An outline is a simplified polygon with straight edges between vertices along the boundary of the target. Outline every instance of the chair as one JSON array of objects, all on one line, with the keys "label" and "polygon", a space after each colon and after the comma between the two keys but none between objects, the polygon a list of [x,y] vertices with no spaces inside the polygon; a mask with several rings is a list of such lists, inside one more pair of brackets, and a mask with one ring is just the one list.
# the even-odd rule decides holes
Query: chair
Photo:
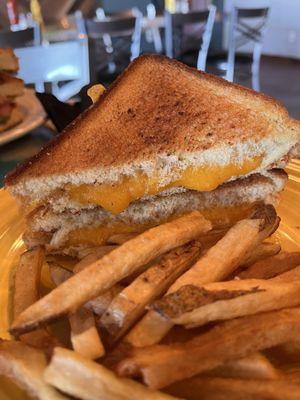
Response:
[{"label": "chair", "polygon": [[89,67],[88,46],[87,37],[85,33],[84,22],[79,11],[75,16],[77,27],[77,39],[63,42],[53,43],[37,46],[18,48],[14,51],[19,58],[20,66],[19,77],[23,79],[26,84],[34,84],[37,92],[45,92],[45,83],[51,83],[51,91],[60,101],[65,101],[78,93],[82,87],[89,83]]},{"label": "chair", "polygon": [[145,31],[145,36],[148,43],[149,43],[153,42],[154,46],[155,52],[161,54],[163,49],[161,36],[159,28],[154,25],[153,22],[155,22],[156,17],[157,13],[156,14],[156,9],[153,3],[149,3],[146,8],[147,10],[147,18],[149,22],[150,27]]},{"label": "chair", "polygon": [[23,30],[11,31],[0,31],[0,47],[5,48],[9,47],[12,48],[16,48],[30,46],[34,45],[35,46],[41,44],[41,38],[39,26],[38,24],[35,24],[31,27]]},{"label": "chair", "polygon": [[96,19],[89,19],[85,21],[86,29],[90,41],[91,53],[91,58],[94,58],[94,65],[97,65],[98,69],[100,70],[107,66],[109,67],[109,72],[112,73],[116,71],[116,64],[122,57],[126,58],[129,52],[130,61],[131,61],[140,55],[140,49],[142,22],[142,13],[137,9],[133,9],[129,11],[125,11],[121,13],[109,15],[105,15],[103,9],[97,9],[96,13],[97,17]]},{"label": "chair", "polygon": [[261,55],[262,51],[263,39],[266,28],[269,10],[269,7],[259,8],[240,8],[236,6],[232,8],[230,19],[229,38],[226,78],[227,80],[232,82],[234,79],[234,75],[235,53],[237,49],[249,43],[253,44],[253,56],[251,69],[252,79],[252,89],[259,91],[260,89],[260,77],[259,75]]},{"label": "chair", "polygon": [[[205,71],[208,50],[210,43],[216,12],[216,6],[210,5],[208,10],[202,11],[193,11],[186,13],[173,13],[165,12],[165,24],[166,56],[173,58],[178,58],[182,49],[182,30],[186,25],[197,24],[201,24],[200,27],[202,43],[200,46],[198,53],[197,65],[197,69]],[[187,35],[188,41],[189,39],[189,35]]]}]

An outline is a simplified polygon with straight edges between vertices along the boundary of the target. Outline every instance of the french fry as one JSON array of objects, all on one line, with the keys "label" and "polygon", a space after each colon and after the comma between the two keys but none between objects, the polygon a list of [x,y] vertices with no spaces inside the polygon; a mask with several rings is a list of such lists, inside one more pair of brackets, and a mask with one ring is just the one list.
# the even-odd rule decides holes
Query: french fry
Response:
[{"label": "french fry", "polygon": [[287,364],[289,365],[293,363],[299,364],[300,356],[300,340],[294,340],[289,342],[281,344],[273,348],[268,350],[268,354],[273,358],[277,359],[280,363],[281,364]]},{"label": "french fry", "polygon": [[[192,284],[201,286],[206,283],[223,280],[248,258],[251,251],[277,228],[279,222],[274,209],[272,206],[266,206],[261,208],[254,214],[252,219],[242,220],[235,225],[212,247],[208,251],[196,264],[180,277],[175,282],[169,289],[167,293],[171,293],[183,286]],[[151,309],[128,334],[125,339],[129,343],[135,347],[142,347],[151,345],[159,342],[169,331],[173,325],[171,321],[159,315]]]},{"label": "french fry", "polygon": [[264,242],[260,244],[255,248],[254,248],[248,259],[245,262],[243,267],[247,267],[257,262],[265,259],[269,257],[273,256],[277,254],[281,251],[281,247],[280,243],[276,242]]},{"label": "french fry", "polygon": [[96,261],[100,259],[105,255],[109,253],[117,247],[118,246],[114,246],[110,245],[112,246],[106,246],[96,247],[92,249],[90,249],[89,253],[84,256],[74,267],[73,272],[77,273],[84,269]]},{"label": "french fry", "polygon": [[[41,271],[45,255],[45,250],[41,247],[37,247],[23,253],[20,257],[19,265],[17,267],[14,272],[14,277],[12,307],[13,321],[28,307],[39,299],[39,290]],[[59,341],[45,329],[40,329],[36,331],[26,334],[20,336],[20,340],[28,344],[38,348],[46,349],[51,352],[51,349],[59,344]]]},{"label": "french fry", "polygon": [[117,340],[144,314],[146,305],[150,303],[156,298],[162,295],[171,284],[196,261],[199,256],[201,249],[197,242],[193,242],[171,251],[165,255],[162,259],[136,278],[132,283],[121,291],[113,300],[101,318],[100,323],[110,335],[110,340]]},{"label": "french fry", "polygon": [[183,325],[187,328],[192,328],[204,325],[210,322],[235,318],[288,307],[293,307],[300,304],[300,281],[284,282],[277,282],[265,280],[259,280],[252,279],[248,280],[238,280],[223,282],[213,283],[198,287],[190,285],[183,287],[176,292],[172,293],[157,301],[151,306],[155,311],[172,320],[173,323]]},{"label": "french fry", "polygon": [[112,244],[121,245],[137,236],[137,233],[123,233],[121,234],[117,234],[113,235],[108,239],[107,243]]},{"label": "french fry", "polygon": [[170,400],[175,398],[169,395],[155,391],[152,391],[139,383],[128,379],[120,379],[114,373],[103,366],[87,359],[75,352],[61,348],[56,348],[50,363],[44,374],[45,382],[70,395],[85,400]]},{"label": "french fry", "polygon": [[200,376],[172,384],[166,391],[171,394],[176,393],[176,395],[189,400],[223,400],[227,399],[234,400],[296,400],[300,398],[300,385],[296,383],[291,382],[287,379],[273,380],[256,380],[230,379],[214,377],[204,377]]},{"label": "french fry", "polygon": [[115,284],[115,285],[95,298],[89,301],[85,304],[85,307],[90,310],[99,317],[101,317],[108,307],[112,301],[124,288],[124,286],[119,284]]},{"label": "french fry", "polygon": [[267,357],[260,353],[256,352],[246,357],[240,359],[234,360],[218,367],[212,370],[207,372],[206,375],[211,376],[229,378],[252,379],[278,379],[282,373],[274,367]]},{"label": "french fry", "polygon": [[300,339],[300,307],[265,313],[239,318],[221,323],[205,333],[196,337],[185,343],[170,345],[155,345],[144,348],[134,348],[131,355],[121,361],[115,368],[120,376],[141,376],[145,384],[154,389],[165,387],[179,380],[185,379],[212,369],[232,360],[247,356],[254,352],[273,347],[282,343]]},{"label": "french fry", "polygon": [[81,306],[74,314],[69,315],[69,320],[71,328],[71,342],[74,350],[87,358],[92,359],[96,359],[104,356],[105,350],[95,325],[95,319],[93,313],[89,310]]},{"label": "french fry", "polygon": [[43,372],[47,365],[46,357],[42,351],[18,341],[8,341],[0,340],[0,375],[9,378],[20,387],[26,391],[29,395],[42,400],[62,400],[67,398],[45,382],[43,378]]},{"label": "french fry", "polygon": [[300,265],[300,252],[283,252],[273,256],[257,262],[252,265],[247,269],[238,274],[239,279],[268,279],[272,278],[297,266]]},{"label": "french fry", "polygon": [[102,95],[105,91],[106,90],[104,86],[101,84],[96,84],[92,86],[87,90],[87,94],[91,99],[93,103],[97,102]]},{"label": "french fry", "polygon": [[151,229],[143,233],[114,250],[82,271],[72,277],[20,314],[11,328],[11,333],[16,334],[24,333],[37,328],[40,324],[49,322],[54,320],[65,314],[73,312],[89,300],[102,293],[127,276],[133,273],[136,269],[168,251],[187,243],[202,233],[211,230],[211,223],[204,218],[199,212],[195,211],[182,217]]},{"label": "french fry", "polygon": [[[113,299],[120,291],[124,289],[123,285],[116,284],[111,288],[95,298],[87,302],[84,306],[95,314],[101,316],[106,310]],[[71,277],[72,273],[58,266],[54,263],[49,263],[51,277],[56,286],[58,286]]]},{"label": "french fry", "polygon": [[298,266],[288,271],[278,275],[271,279],[272,282],[290,282],[296,280],[300,280],[300,266]]},{"label": "french fry", "polygon": [[[86,357],[92,359],[97,359],[104,355],[105,351],[97,330],[95,323],[95,319],[92,311],[81,306],[75,313],[69,315],[69,320],[71,328],[71,342],[74,350]],[[51,277],[56,285],[58,286],[68,279],[70,279],[73,274],[69,271],[62,268],[53,263],[49,263]]]}]

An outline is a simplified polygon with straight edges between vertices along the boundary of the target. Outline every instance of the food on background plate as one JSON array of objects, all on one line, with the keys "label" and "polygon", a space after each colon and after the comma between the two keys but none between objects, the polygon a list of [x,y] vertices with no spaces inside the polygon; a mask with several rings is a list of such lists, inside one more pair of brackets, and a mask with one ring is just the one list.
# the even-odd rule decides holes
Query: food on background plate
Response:
[{"label": "food on background plate", "polygon": [[217,77],[194,70],[166,57],[154,56],[140,56],[100,98],[93,106],[74,121],[61,135],[34,157],[6,177],[6,187],[23,204],[27,219],[27,230],[24,237],[27,245],[44,244],[48,251],[75,252],[77,247],[102,245],[112,235],[123,233],[137,233],[195,209],[199,210],[217,226],[231,223],[247,216],[254,202],[276,203],[286,181],[286,175],[282,169],[297,151],[300,134],[300,123],[289,117],[285,108],[274,100],[266,96],[227,82]]},{"label": "food on background plate", "polygon": [[24,84],[23,80],[20,79],[10,75],[10,74],[3,72],[0,71],[0,95],[9,98],[14,98],[23,94],[24,90]]},{"label": "food on background plate", "polygon": [[0,48],[0,71],[4,71],[12,73],[14,73],[18,72],[19,68],[19,64],[18,59],[14,53],[13,49],[9,48]]},{"label": "food on background plate", "polygon": [[[299,150],[300,124],[288,117],[286,110],[272,99],[161,57],[143,56],[133,63],[111,88],[102,95],[97,87],[89,91],[95,104],[67,128],[63,135],[6,178],[6,186],[21,202],[27,218],[27,228],[24,237],[27,248],[16,270],[13,315],[10,331],[16,340],[0,342],[0,375],[10,376],[15,382],[39,399],[65,398],[63,394],[89,400],[198,398],[199,393],[210,400],[224,399],[224,394],[233,399],[278,400],[299,399],[300,383],[296,378],[297,366],[291,352],[299,353],[300,311],[299,307],[300,263],[299,252],[286,253],[273,235],[281,222],[274,207],[287,178],[282,169]],[[21,341],[50,332],[50,323],[56,320],[64,326],[64,341],[55,329],[57,343],[49,347],[46,342],[31,340],[29,346]],[[41,265],[44,261],[43,272],[47,270],[56,286],[40,299],[38,293]],[[278,354],[285,354],[284,362],[278,359]]]},{"label": "food on background plate", "polygon": [[18,124],[23,118],[23,114],[19,106],[10,99],[7,98],[0,95],[0,132],[2,132]]}]

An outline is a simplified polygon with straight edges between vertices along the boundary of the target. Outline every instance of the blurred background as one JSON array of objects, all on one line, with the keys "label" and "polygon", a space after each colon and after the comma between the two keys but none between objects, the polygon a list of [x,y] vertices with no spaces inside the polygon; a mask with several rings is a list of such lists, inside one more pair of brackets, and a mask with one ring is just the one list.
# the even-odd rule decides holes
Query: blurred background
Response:
[{"label": "blurred background", "polygon": [[22,123],[0,134],[0,187],[4,174],[17,164],[35,153],[79,113],[91,104],[86,89],[93,84],[100,83],[106,87],[140,54],[149,53],[163,54],[201,70],[220,76],[226,79],[268,94],[283,102],[293,117],[300,119],[300,0],[152,0],[0,0],[0,48],[12,48],[19,59],[18,77],[24,80],[27,90],[18,100],[26,115]]}]

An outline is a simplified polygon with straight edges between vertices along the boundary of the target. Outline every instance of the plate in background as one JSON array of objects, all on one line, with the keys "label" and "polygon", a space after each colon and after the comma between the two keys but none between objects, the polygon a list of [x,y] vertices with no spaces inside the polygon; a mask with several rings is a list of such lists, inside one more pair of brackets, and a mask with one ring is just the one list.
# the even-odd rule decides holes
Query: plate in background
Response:
[{"label": "plate in background", "polygon": [[24,115],[24,120],[18,124],[11,128],[5,131],[0,133],[0,145],[10,142],[25,135],[42,124],[46,118],[46,114],[42,106],[36,96],[34,90],[29,89],[25,89],[24,94],[21,96],[15,99],[15,101],[21,109]]}]

